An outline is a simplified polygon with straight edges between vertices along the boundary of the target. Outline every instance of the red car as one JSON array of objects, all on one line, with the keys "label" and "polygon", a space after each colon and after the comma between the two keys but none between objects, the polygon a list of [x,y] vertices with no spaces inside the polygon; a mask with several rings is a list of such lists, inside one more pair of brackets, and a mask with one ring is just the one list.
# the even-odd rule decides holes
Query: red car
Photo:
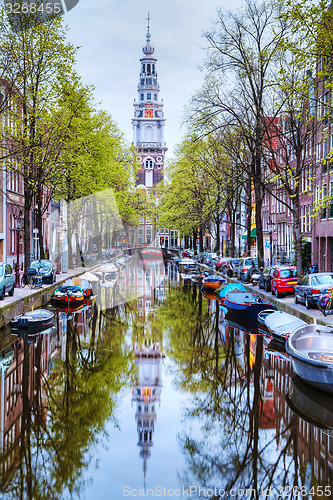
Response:
[{"label": "red car", "polygon": [[271,282],[271,292],[274,296],[276,292],[278,298],[284,296],[288,293],[293,293],[295,285],[297,285],[297,271],[296,267],[292,266],[282,266],[284,267],[279,267],[274,270],[273,276]]}]

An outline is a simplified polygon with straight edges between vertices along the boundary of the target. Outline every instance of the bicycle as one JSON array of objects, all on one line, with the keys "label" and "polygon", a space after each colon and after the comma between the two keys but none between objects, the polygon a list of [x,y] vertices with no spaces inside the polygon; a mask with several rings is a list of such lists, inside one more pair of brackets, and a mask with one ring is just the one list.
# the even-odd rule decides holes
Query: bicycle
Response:
[{"label": "bicycle", "polygon": [[21,286],[22,288],[26,286],[27,286],[31,289],[37,289],[42,288],[43,284],[42,280],[42,276],[39,275],[37,270],[32,268],[30,268],[22,275]]},{"label": "bicycle", "polygon": [[329,290],[327,290],[327,294],[321,296],[318,301],[318,307],[324,315],[325,317],[329,314],[333,313],[333,288]]}]

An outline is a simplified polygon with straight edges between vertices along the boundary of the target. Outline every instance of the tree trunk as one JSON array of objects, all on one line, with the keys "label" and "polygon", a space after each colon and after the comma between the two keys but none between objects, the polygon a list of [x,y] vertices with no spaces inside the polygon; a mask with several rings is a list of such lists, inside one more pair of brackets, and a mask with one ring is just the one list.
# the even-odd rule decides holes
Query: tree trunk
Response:
[{"label": "tree trunk", "polygon": [[193,245],[194,255],[197,255],[198,251],[197,253],[197,238],[198,234],[197,229],[196,227],[193,231]]},{"label": "tree trunk", "polygon": [[299,201],[298,197],[295,197],[294,202],[293,219],[294,233],[296,260],[297,273],[298,279],[301,279],[303,273],[302,264],[302,240],[300,222],[300,210]]},{"label": "tree trunk", "polygon": [[44,259],[45,258],[44,247],[43,230],[42,217],[40,202],[40,198],[38,195],[38,199],[36,213],[36,220],[38,232],[39,253],[39,257],[40,259]]},{"label": "tree trunk", "polygon": [[220,218],[218,215],[216,222],[216,249],[214,249],[216,253],[220,254]]},{"label": "tree trunk", "polygon": [[30,217],[31,205],[31,195],[29,187],[27,186],[28,182],[25,178],[24,183],[24,247],[25,269],[30,268],[31,239],[31,221]]},{"label": "tree trunk", "polygon": [[202,227],[200,227],[199,232],[199,250],[201,254],[204,250],[203,239],[203,231]]}]

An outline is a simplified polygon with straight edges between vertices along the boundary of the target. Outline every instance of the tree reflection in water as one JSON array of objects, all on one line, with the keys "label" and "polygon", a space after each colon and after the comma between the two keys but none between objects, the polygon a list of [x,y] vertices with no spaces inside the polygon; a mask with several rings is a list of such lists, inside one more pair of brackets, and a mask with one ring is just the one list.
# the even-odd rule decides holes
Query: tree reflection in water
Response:
[{"label": "tree reflection in water", "polygon": [[[181,481],[188,486],[195,484],[202,487],[222,489],[229,493],[232,489],[249,490],[246,498],[264,498],[263,491],[269,487],[276,498],[282,487],[301,486],[299,471],[300,467],[297,450],[297,417],[293,415],[286,426],[279,429],[266,429],[264,424],[265,418],[264,383],[264,365],[271,362],[263,359],[263,339],[262,335],[251,336],[225,324],[217,301],[207,301],[193,291],[187,294],[180,290],[176,289],[171,291],[160,313],[168,329],[170,339],[169,356],[173,358],[177,367],[173,375],[178,386],[194,393],[193,404],[185,410],[186,420],[197,430],[179,435],[179,442],[187,461],[188,469],[182,473]],[[246,340],[244,352],[238,353],[242,339]],[[241,359],[246,359],[242,367]]]},{"label": "tree reflection in water", "polygon": [[[7,397],[10,411],[16,412],[15,420],[3,443],[3,452],[1,457],[2,487],[8,499],[51,499],[62,498],[65,492],[79,497],[85,486],[82,477],[92,458],[92,451],[100,438],[107,422],[112,418],[117,426],[115,413],[117,396],[124,388],[129,386],[135,367],[129,347],[125,345],[125,335],[130,317],[124,308],[117,307],[100,312],[94,305],[84,312],[57,313],[55,328],[50,332],[18,339],[14,345],[16,355],[11,366],[15,383]],[[57,345],[57,359],[54,364],[48,360],[49,342]],[[48,363],[53,367],[48,374]]]}]

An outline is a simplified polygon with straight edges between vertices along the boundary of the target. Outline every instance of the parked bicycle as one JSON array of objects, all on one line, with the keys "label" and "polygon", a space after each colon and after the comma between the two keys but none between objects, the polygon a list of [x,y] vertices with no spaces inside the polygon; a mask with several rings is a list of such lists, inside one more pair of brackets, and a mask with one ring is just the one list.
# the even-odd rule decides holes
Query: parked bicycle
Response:
[{"label": "parked bicycle", "polygon": [[329,291],[328,289],[328,293],[324,294],[319,297],[318,302],[317,304],[320,311],[326,316],[333,313],[333,288]]},{"label": "parked bicycle", "polygon": [[23,274],[21,282],[21,287],[23,287],[27,286],[31,289],[37,289],[42,288],[43,285],[42,276],[39,275],[37,270],[33,268],[28,268],[24,274]]}]

